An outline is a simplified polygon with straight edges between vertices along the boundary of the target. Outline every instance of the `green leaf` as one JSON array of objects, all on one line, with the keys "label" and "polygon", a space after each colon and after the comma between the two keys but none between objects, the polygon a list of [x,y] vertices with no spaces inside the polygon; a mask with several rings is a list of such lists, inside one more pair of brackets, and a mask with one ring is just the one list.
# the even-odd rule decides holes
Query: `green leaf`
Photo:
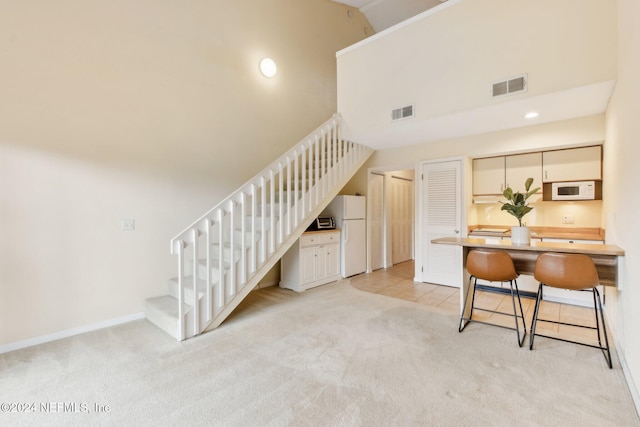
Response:
[{"label": "green leaf", "polygon": [[503,195],[507,200],[512,201],[513,199],[513,190],[509,187],[508,187],[503,191]]},{"label": "green leaf", "polygon": [[528,192],[533,182],[533,178],[531,177],[529,177],[525,182],[525,191],[527,191]]}]

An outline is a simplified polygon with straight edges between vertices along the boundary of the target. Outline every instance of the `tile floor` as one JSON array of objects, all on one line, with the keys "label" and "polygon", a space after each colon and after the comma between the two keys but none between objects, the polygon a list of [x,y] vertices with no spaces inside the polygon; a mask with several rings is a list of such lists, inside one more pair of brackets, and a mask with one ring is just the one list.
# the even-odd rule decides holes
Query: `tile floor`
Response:
[{"label": "tile floor", "polygon": [[[414,273],[414,264],[412,260],[395,265],[391,268],[377,270],[371,273],[358,275],[350,279],[352,286],[360,290],[379,294],[423,304],[437,310],[452,314],[459,314],[460,306],[459,288],[457,288],[413,281]],[[591,326],[595,324],[593,309],[577,306],[543,301],[540,309],[539,318],[587,325]],[[538,322],[537,332],[597,345],[597,335],[595,331],[587,329],[542,322]],[[503,294],[479,291],[476,295],[476,306],[488,309],[512,312],[512,302],[509,294]],[[474,318],[511,327],[514,323],[514,318],[480,311],[474,311]],[[522,302],[528,331],[529,331],[535,305],[535,300],[531,298],[522,298]],[[546,338],[535,338],[541,340]]]}]

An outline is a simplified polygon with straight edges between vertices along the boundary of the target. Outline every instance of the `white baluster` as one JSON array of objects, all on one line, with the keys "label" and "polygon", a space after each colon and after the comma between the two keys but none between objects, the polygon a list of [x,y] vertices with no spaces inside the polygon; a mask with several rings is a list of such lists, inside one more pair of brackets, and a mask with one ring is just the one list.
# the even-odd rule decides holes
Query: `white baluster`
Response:
[{"label": "white baluster", "polygon": [[179,240],[178,253],[178,290],[178,317],[179,321],[178,328],[178,340],[181,341],[185,339],[185,325],[186,327],[184,316],[184,277],[185,273],[184,264],[184,242]]},{"label": "white baluster", "polygon": [[230,243],[231,261],[229,273],[230,281],[229,285],[229,289],[228,296],[233,297],[236,292],[236,279],[235,256],[236,251],[235,244],[235,237],[234,233],[235,223],[235,203],[232,199],[229,204],[229,225],[228,229],[230,230]]},{"label": "white baluster", "polygon": [[302,190],[301,211],[301,219],[305,218],[307,214],[306,205],[306,196],[308,191],[307,182],[308,167],[306,157],[307,149],[306,151],[306,146],[303,145],[301,150],[301,163],[302,175],[301,180],[302,178],[301,186]]},{"label": "white baluster", "polygon": [[293,226],[297,228],[299,221],[299,209],[298,196],[299,186],[298,188],[299,182],[299,166],[298,153],[294,151],[293,174],[294,175],[293,180],[294,189],[293,190],[294,195],[293,204],[294,217],[293,220]]},{"label": "white baluster", "polygon": [[213,314],[212,303],[213,305],[211,289],[212,285],[212,276],[211,278],[212,266],[211,262],[212,258],[211,256],[212,236],[212,222],[209,218],[205,220],[206,230],[206,247],[205,251],[206,255],[206,316],[207,322],[211,321],[213,317]]},{"label": "white baluster", "polygon": [[314,209],[320,202],[319,186],[320,174],[320,167],[319,142],[319,137],[316,133],[314,143],[315,159],[315,184],[314,182],[315,190],[315,194]]},{"label": "white baluster", "polygon": [[[241,214],[241,225],[240,229],[241,233],[241,255],[239,265],[239,279],[241,283],[245,283],[248,277],[247,272],[247,263],[246,254],[247,250],[246,243],[246,193],[242,191],[241,196],[241,204],[240,208]],[[231,232],[236,232],[233,228]]]},{"label": "white baluster", "polygon": [[[270,239],[270,251],[273,253],[275,250],[276,237],[275,216],[275,176],[272,169],[269,171],[270,175],[269,182],[270,180],[270,213],[269,217],[270,223],[269,229]],[[263,236],[265,236],[265,219],[266,209],[265,204],[266,198],[263,193],[262,213],[263,219]]]},{"label": "white baluster", "polygon": [[193,298],[191,302],[192,306],[192,310],[194,318],[192,335],[194,336],[199,334],[200,318],[198,295],[199,291],[198,286],[198,268],[199,256],[198,231],[194,228],[192,231],[192,245],[193,249],[192,253],[193,275],[192,273],[193,283]]},{"label": "white baluster", "polygon": [[282,163],[279,163],[279,171],[278,175],[279,187],[278,201],[279,217],[279,225],[278,229],[279,235],[278,233],[279,238],[278,243],[282,244],[284,240],[284,225],[283,223],[284,219],[283,198],[285,197],[284,192],[283,186],[284,174],[283,167]]},{"label": "white baluster", "polygon": [[217,209],[218,219],[218,244],[219,248],[218,271],[219,278],[218,276],[217,296],[218,308],[220,309],[226,305],[226,297],[224,277],[224,210],[221,208]]}]

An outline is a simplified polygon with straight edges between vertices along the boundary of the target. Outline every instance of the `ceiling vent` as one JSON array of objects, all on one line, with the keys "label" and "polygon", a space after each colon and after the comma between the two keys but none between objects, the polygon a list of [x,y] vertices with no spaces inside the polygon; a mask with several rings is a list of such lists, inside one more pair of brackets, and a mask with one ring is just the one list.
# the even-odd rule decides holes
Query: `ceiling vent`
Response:
[{"label": "ceiling vent", "polygon": [[392,116],[392,121],[404,119],[413,117],[414,115],[414,106],[412,105],[408,105],[410,106],[406,106],[394,109],[392,111],[391,118]]},{"label": "ceiling vent", "polygon": [[527,75],[526,74],[519,76],[515,77],[502,81],[492,83],[492,97],[497,97],[515,93],[523,92],[527,92]]}]

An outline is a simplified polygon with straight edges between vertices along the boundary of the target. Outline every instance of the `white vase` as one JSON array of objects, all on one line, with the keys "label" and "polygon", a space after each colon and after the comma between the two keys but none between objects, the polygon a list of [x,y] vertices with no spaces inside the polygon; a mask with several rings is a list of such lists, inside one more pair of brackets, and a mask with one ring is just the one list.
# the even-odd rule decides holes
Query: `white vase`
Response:
[{"label": "white vase", "polygon": [[511,240],[513,244],[519,244],[530,245],[530,231],[529,227],[525,226],[515,226],[511,228]]}]

